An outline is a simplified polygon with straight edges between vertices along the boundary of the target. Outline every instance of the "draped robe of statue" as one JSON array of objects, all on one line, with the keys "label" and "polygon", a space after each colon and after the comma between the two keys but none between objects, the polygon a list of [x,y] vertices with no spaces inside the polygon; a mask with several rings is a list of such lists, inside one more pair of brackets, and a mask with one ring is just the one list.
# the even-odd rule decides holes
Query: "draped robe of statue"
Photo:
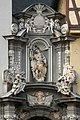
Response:
[{"label": "draped robe of statue", "polygon": [[47,63],[46,58],[41,52],[40,48],[36,46],[35,47],[33,51],[33,48],[30,52],[31,64],[31,68],[33,76],[33,78],[34,78],[39,82],[43,82],[45,80],[47,71]]}]

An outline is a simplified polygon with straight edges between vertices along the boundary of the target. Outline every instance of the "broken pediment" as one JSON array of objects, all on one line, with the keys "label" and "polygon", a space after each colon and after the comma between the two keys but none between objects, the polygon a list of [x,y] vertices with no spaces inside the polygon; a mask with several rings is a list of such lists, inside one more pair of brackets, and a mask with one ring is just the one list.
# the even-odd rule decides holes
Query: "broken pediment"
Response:
[{"label": "broken pediment", "polygon": [[[56,16],[58,12],[55,11],[55,10],[48,6],[44,4],[34,4],[26,8],[22,11],[20,13],[16,14],[16,17],[19,17],[19,15],[24,14],[25,18],[27,16],[33,16],[33,14],[36,15],[39,13],[44,15],[45,16],[51,16],[56,14]],[[62,16],[63,16],[63,15],[62,14]]]},{"label": "broken pediment", "polygon": [[20,36],[24,35],[25,31],[28,35],[28,33],[33,34],[31,33],[36,34],[46,34],[44,33],[52,34],[56,37],[60,37],[60,36],[65,33],[60,33],[62,32],[61,28],[62,30],[62,25],[61,21],[64,17],[65,16],[57,12],[53,9],[46,5],[42,4],[35,4],[33,5],[32,5],[28,7],[21,12],[15,15],[14,14],[13,20],[13,24],[12,22],[11,28],[12,34],[17,34],[15,35]]}]

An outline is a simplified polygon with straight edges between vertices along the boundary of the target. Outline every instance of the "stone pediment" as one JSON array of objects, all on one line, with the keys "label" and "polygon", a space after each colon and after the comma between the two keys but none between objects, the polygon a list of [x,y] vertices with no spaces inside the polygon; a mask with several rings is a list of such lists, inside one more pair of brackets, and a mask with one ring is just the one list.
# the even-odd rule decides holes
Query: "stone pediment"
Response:
[{"label": "stone pediment", "polygon": [[[56,37],[60,37],[63,34],[66,34],[66,32],[64,33],[64,30],[65,32],[67,28],[68,30],[67,26],[62,25],[61,21],[64,17],[65,16],[61,14],[55,11],[55,10],[48,6],[44,4],[36,4],[32,5],[26,8],[22,11],[19,13],[15,15],[14,16],[13,22],[11,26],[12,35],[13,34],[14,34],[20,37],[21,36],[22,36],[24,32],[31,34],[51,34]],[[64,29],[65,26],[65,31]]]},{"label": "stone pediment", "polygon": [[[39,14],[39,12],[45,16],[50,16],[48,17],[55,16],[56,13],[56,16],[62,17],[65,17],[63,15],[57,12],[53,9],[47,5],[43,4],[34,4],[26,8],[22,11],[15,15],[16,17],[20,17],[20,15],[24,14],[25,17],[29,16],[33,16],[34,15],[32,14],[37,15],[38,12]],[[59,15],[60,15],[61,16],[59,16]]]}]

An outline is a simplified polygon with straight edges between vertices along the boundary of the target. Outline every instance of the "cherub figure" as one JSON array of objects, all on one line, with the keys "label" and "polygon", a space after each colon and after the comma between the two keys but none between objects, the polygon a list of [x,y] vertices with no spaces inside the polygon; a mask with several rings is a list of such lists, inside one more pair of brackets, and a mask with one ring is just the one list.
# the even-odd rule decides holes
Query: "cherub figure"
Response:
[{"label": "cherub figure", "polygon": [[52,34],[54,31],[53,30],[54,26],[54,22],[52,18],[50,20],[50,27]]},{"label": "cherub figure", "polygon": [[69,95],[69,94],[71,91],[71,84],[75,81],[76,77],[76,74],[73,68],[73,66],[71,66],[67,63],[66,63],[63,68],[63,74],[62,75],[60,74],[58,78],[58,82],[56,83],[58,90],[58,92],[61,92],[62,94]]}]

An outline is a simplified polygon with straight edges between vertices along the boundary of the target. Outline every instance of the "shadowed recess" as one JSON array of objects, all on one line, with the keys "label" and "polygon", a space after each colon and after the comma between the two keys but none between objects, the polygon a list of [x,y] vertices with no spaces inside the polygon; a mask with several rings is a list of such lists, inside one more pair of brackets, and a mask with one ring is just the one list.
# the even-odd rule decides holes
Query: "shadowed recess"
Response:
[{"label": "shadowed recess", "polygon": [[33,117],[29,119],[27,120],[51,120],[49,118],[43,117]]}]

